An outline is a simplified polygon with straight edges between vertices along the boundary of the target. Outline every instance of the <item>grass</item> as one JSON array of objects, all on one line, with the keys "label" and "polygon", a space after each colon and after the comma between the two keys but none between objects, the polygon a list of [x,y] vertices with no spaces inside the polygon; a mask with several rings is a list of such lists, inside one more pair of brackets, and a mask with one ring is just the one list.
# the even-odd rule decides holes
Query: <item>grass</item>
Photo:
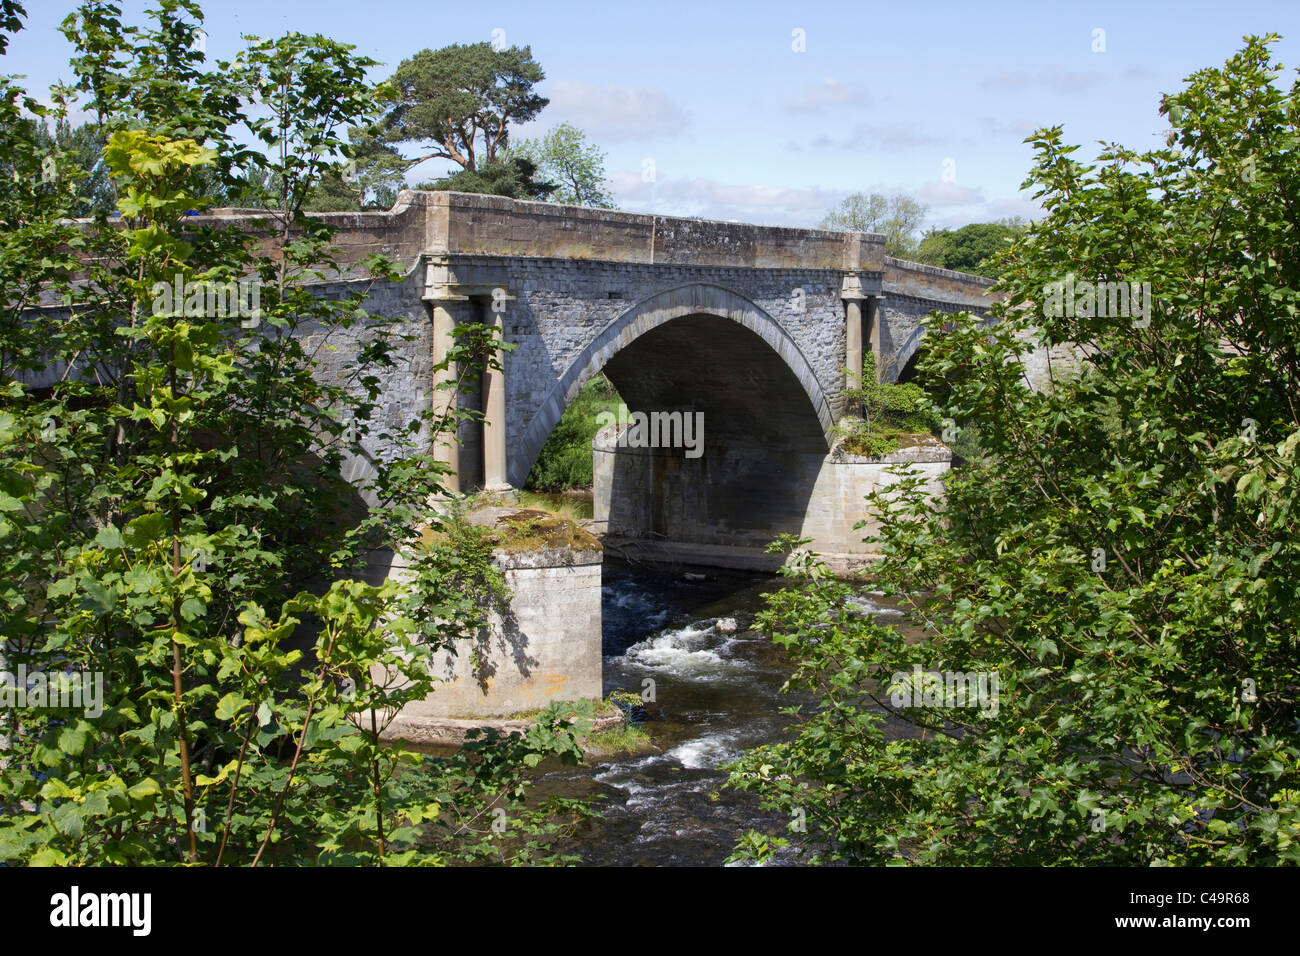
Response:
[{"label": "grass", "polygon": [[606,757],[616,754],[641,752],[652,747],[649,735],[640,726],[625,721],[620,724],[601,732],[584,736],[579,742],[587,756]]},{"label": "grass", "polygon": [[850,454],[867,457],[881,457],[917,443],[917,439],[930,433],[921,433],[889,426],[868,427],[867,423],[858,421],[849,421],[836,428],[844,438],[843,449]]},{"label": "grass", "polygon": [[[472,541],[491,550],[508,553],[533,552],[547,550],[602,551],[600,541],[581,527],[576,517],[540,508],[519,508],[513,499],[499,493],[481,492],[458,502],[439,532],[424,524],[419,529],[421,540],[426,546],[441,542]],[[474,512],[493,507],[511,509],[511,513],[500,516],[493,527],[485,527],[469,522]]]},{"label": "grass", "polygon": [[[606,700],[588,699],[584,702],[592,705],[596,713],[601,716],[612,715],[616,710],[624,712],[623,720],[618,724],[601,731],[579,736],[579,743],[586,754],[593,757],[608,757],[616,754],[641,752],[653,747],[649,735],[642,727],[628,719],[627,712],[615,703],[616,692]],[[540,708],[508,714],[504,719],[517,720],[534,720],[541,712]]]},{"label": "grass", "polygon": [[590,498],[574,494],[539,492],[521,490],[518,494],[518,504],[523,507],[544,510],[579,521],[593,518],[593,506]]}]

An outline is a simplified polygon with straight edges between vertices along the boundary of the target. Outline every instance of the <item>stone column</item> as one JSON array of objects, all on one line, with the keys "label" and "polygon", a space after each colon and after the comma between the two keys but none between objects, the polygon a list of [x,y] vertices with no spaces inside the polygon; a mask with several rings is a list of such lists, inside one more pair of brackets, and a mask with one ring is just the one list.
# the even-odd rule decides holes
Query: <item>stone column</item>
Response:
[{"label": "stone column", "polygon": [[[846,373],[845,388],[855,389],[862,387],[862,319],[861,302],[867,297],[862,293],[860,280],[856,275],[845,276],[842,283],[841,297],[845,304],[846,312]],[[852,402],[846,406],[846,412],[855,413],[859,412],[858,403]]]},{"label": "stone column", "polygon": [[[484,384],[484,477],[485,489],[489,491],[501,491],[510,489],[508,480],[506,430],[507,420],[505,371],[505,351],[499,348],[494,351],[495,361],[501,368],[489,368],[485,371]],[[487,314],[495,337],[501,341],[504,331],[503,312],[491,307],[509,298],[498,296],[489,306]]]},{"label": "stone column", "polygon": [[[454,345],[456,318],[453,309],[456,301],[467,301],[467,297],[443,293],[441,297],[430,301],[433,323],[433,360],[435,366],[443,364]],[[460,492],[459,469],[459,446],[453,425],[453,431],[434,436],[434,459],[448,464],[452,471],[445,479],[447,491]],[[433,381],[432,408],[437,415],[455,411],[457,406],[457,391],[453,388],[441,389],[437,387],[446,382],[455,382],[458,377],[457,364],[453,361],[444,369],[435,368]]]},{"label": "stone column", "polygon": [[874,360],[876,382],[880,382],[883,372],[881,358],[881,310],[882,297],[877,295],[867,296],[866,305],[867,341]]}]

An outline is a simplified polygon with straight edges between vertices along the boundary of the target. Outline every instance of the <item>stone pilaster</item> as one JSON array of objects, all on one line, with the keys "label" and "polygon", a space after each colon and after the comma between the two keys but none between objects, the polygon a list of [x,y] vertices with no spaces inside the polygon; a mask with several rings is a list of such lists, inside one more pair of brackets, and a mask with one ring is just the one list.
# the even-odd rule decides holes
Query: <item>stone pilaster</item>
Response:
[{"label": "stone pilaster", "polygon": [[[457,411],[457,390],[453,387],[438,387],[458,379],[457,362],[448,359],[455,344],[455,330],[464,304],[469,301],[468,296],[458,294],[446,281],[445,267],[438,263],[428,262],[426,269],[426,281],[422,299],[430,309],[432,321],[433,381],[431,407],[436,417],[441,418]],[[458,422],[452,417],[451,429],[433,436],[433,453],[436,460],[446,463],[451,470],[445,481],[447,491],[460,492],[459,468],[459,445],[456,434]]]},{"label": "stone pilaster", "polygon": [[[847,371],[845,379],[845,389],[861,388],[862,382],[862,301],[868,298],[862,291],[860,279],[855,275],[845,276],[842,282],[841,297],[845,304],[846,324],[845,346],[846,352],[845,364]],[[845,410],[850,413],[858,413],[857,402],[848,402]]]},{"label": "stone pilaster", "polygon": [[[489,491],[501,491],[509,489],[506,433],[507,421],[505,367],[505,351],[498,347],[494,353],[496,367],[486,368],[484,378],[484,431],[483,435],[485,488]],[[502,341],[504,337],[503,304],[513,298],[496,290],[487,311],[495,340]]]},{"label": "stone pilaster", "polygon": [[[438,418],[448,414],[454,415],[457,407],[457,391],[454,387],[440,387],[449,382],[454,383],[458,377],[457,362],[447,359],[454,345],[456,317],[453,311],[453,301],[443,299],[431,303],[433,316],[434,386],[432,406]],[[456,439],[457,422],[453,416],[450,429],[434,436],[434,455],[436,460],[444,462],[452,469],[446,480],[447,490],[454,492],[460,491],[459,474],[459,445]]]}]

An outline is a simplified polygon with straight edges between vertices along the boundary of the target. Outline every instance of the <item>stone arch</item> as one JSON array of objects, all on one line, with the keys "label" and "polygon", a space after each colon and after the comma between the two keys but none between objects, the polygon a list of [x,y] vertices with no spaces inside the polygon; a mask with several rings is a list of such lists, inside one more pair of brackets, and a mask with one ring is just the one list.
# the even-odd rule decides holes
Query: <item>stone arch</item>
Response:
[{"label": "stone arch", "polygon": [[925,344],[926,332],[926,326],[921,323],[912,333],[895,354],[891,369],[892,375],[891,381],[897,382],[904,380],[912,369],[913,360],[919,357],[919,353]]},{"label": "stone arch", "polygon": [[641,336],[675,319],[693,315],[710,315],[729,319],[759,336],[781,359],[798,380],[820,424],[826,448],[830,448],[834,421],[831,408],[812,367],[788,332],[770,315],[747,299],[725,288],[710,284],[696,283],[684,285],[658,293],[638,303],[607,325],[571,364],[544,400],[525,431],[518,454],[510,457],[508,479],[513,486],[521,487],[548,437],[569,403],[574,399],[585,382],[604,368],[608,361]]}]

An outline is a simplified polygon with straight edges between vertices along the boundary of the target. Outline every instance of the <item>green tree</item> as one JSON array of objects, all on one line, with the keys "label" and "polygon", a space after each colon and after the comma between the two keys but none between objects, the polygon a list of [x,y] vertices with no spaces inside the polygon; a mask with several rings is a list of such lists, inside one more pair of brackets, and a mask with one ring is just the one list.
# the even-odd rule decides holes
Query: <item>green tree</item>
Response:
[{"label": "green tree", "polygon": [[531,121],[550,101],[533,91],[533,86],[545,78],[541,66],[534,61],[528,46],[496,50],[487,42],[466,45],[456,44],[436,50],[426,49],[401,62],[390,81],[394,102],[372,130],[375,140],[386,145],[416,144],[420,154],[406,161],[406,170],[434,158],[449,159],[465,170],[474,171],[482,161],[492,162],[509,147],[509,124]]},{"label": "green tree", "polygon": [[546,201],[557,187],[553,183],[537,180],[538,170],[532,160],[520,155],[510,155],[488,162],[479,163],[479,168],[460,170],[451,175],[430,183],[420,183],[417,188],[422,189],[443,190],[498,195],[516,199]]},{"label": "green tree", "polygon": [[912,197],[901,195],[887,196],[877,193],[870,194],[854,193],[846,198],[821,221],[820,228],[826,229],[880,233],[885,236],[885,254],[899,258],[907,258],[915,253],[917,246],[917,233],[928,211],[925,205]]},{"label": "green tree", "polygon": [[[61,165],[65,174],[73,178],[77,199],[69,209],[73,216],[88,217],[97,209],[112,211],[115,200],[111,181],[102,159],[103,137],[95,124],[88,122],[74,128],[65,118],[57,118],[52,132],[46,124],[32,117],[22,117],[16,120],[31,128],[30,140],[41,165],[45,166],[47,180]],[[11,181],[18,169],[11,161],[0,164],[0,177]]]},{"label": "green tree", "polygon": [[361,190],[350,182],[345,167],[338,166],[324,170],[304,201],[303,210],[310,212],[327,212],[356,211],[362,209]]},{"label": "green tree", "polygon": [[615,206],[613,199],[607,188],[604,165],[604,153],[594,145],[588,144],[584,132],[567,123],[556,127],[539,139],[524,139],[511,148],[511,154],[524,157],[536,164],[539,173],[560,184],[551,201],[567,204],[611,208]]},{"label": "green tree", "polygon": [[[1092,166],[1075,161],[1057,126],[1032,136],[1037,161],[1028,181],[1047,214],[1012,251],[990,328],[971,315],[934,316],[928,369],[947,389],[941,401],[955,428],[978,426],[985,457],[949,475],[941,507],[925,496],[915,474],[868,498],[882,520],[880,582],[924,628],[924,639],[911,642],[851,604],[850,588],[807,559],[794,567],[799,584],[773,598],[762,625],[798,661],[794,682],[821,695],[793,740],[746,755],[734,768],[732,785],[760,792],[766,804],[807,818],[803,849],[821,859],[929,864],[1293,864],[1300,861],[1300,685],[1295,665],[1300,615],[1300,410],[1300,248],[1294,199],[1300,192],[1300,82],[1286,88],[1268,50],[1271,37],[1253,38],[1221,68],[1198,71],[1161,108],[1171,121],[1167,147],[1141,152],[1111,144]],[[997,676],[996,694],[977,709],[932,683],[919,701],[907,691],[913,667],[944,674]],[[1030,347],[1075,342],[1079,366],[1042,393],[1027,388],[1021,361]],[[1138,302],[1101,310],[1090,286],[1078,286],[1067,309],[1058,282],[1138,282]],[[751,834],[742,854],[762,853],[771,839]]]},{"label": "green tree", "polygon": [[[444,470],[417,446],[455,427],[447,416],[412,422],[397,434],[373,435],[406,451],[367,487],[379,506],[348,515],[356,496],[340,476],[344,453],[361,454],[380,397],[378,372],[394,363],[392,321],[365,310],[368,281],[338,301],[313,295],[309,284],[334,257],[329,226],[303,215],[303,202],[342,144],[340,132],[371,108],[366,59],[321,36],[254,40],[237,60],[206,71],[190,39],[202,15],[194,3],[162,0],[148,28],[123,26],[111,4],[85,2],[63,27],[79,53],[73,67],[108,135],[103,160],[115,183],[120,223],[76,226],[64,218],[77,197],[68,156],[57,152],[55,176],[43,176],[33,125],[16,122],[25,111],[42,121],[67,115],[59,93],[49,109],[0,79],[0,158],[19,174],[0,204],[0,669],[96,684],[92,699],[21,700],[7,679],[0,708],[0,862],[31,864],[516,862],[549,854],[542,841],[567,803],[525,808],[523,770],[551,753],[571,762],[579,756],[566,715],[556,710],[524,738],[487,739],[440,763],[380,741],[392,709],[433,689],[426,661],[450,640],[476,635],[501,584],[474,532],[447,534],[463,546],[411,545],[416,529],[444,530],[445,522],[427,509]],[[187,213],[205,205],[204,184],[238,189],[260,168],[279,199],[261,232],[197,227]],[[323,381],[295,331],[305,322],[335,337],[350,329],[360,335],[353,373],[343,381]],[[414,561],[410,587],[368,584],[361,578],[372,549],[405,547]],[[261,299],[253,315],[205,306],[202,293],[233,282],[256,283]],[[491,807],[511,805],[511,829],[497,836],[483,820]],[[271,148],[267,154],[230,145],[240,123]],[[389,262],[371,260],[369,280],[399,278]],[[472,330],[457,362],[491,344]],[[177,282],[201,294],[180,304],[168,295]]]},{"label": "green tree", "polygon": [[544,491],[559,491],[592,487],[594,481],[592,441],[600,429],[599,415],[603,412],[617,412],[621,400],[613,385],[604,374],[598,374],[584,384],[578,395],[566,408],[546,441],[529,473],[526,488]]},{"label": "green tree", "polygon": [[[408,165],[395,146],[378,141],[370,128],[355,126],[349,130],[350,147],[346,151],[349,159],[343,164],[343,179],[361,194],[364,208],[391,209],[400,191],[409,187],[404,176]],[[381,86],[378,92],[382,101],[391,93],[391,87]]]},{"label": "green tree", "polygon": [[1007,250],[1010,244],[1026,232],[1029,223],[1019,218],[1010,218],[991,223],[972,223],[954,230],[934,229],[927,231],[914,253],[916,261],[944,268],[997,279],[1003,270],[998,255]]},{"label": "green tree", "polygon": [[913,383],[891,384],[877,382],[873,355],[864,355],[864,364],[861,387],[844,389],[851,413],[846,414],[836,427],[836,432],[844,437],[844,449],[854,454],[875,457],[891,453],[899,448],[901,439],[937,432],[940,424],[934,412],[933,403],[923,388]]}]

